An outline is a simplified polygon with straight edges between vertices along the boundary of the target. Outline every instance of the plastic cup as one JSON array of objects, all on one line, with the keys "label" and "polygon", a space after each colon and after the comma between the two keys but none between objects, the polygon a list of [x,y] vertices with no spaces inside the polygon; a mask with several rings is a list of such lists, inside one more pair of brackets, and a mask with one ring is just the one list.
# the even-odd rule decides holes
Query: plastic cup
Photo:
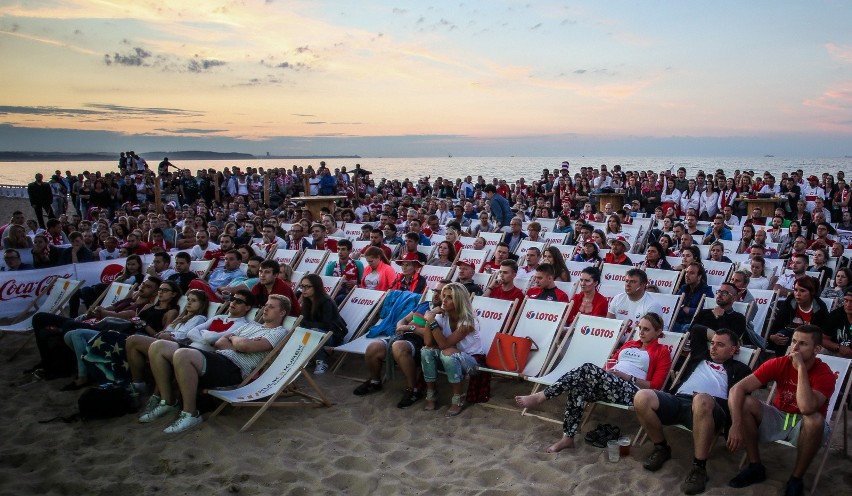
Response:
[{"label": "plastic cup", "polygon": [[618,439],[620,457],[626,457],[630,455],[631,442],[630,438],[626,437],[622,437]]},{"label": "plastic cup", "polygon": [[607,442],[607,452],[609,461],[615,463],[620,460],[620,446],[618,440],[611,440]]}]

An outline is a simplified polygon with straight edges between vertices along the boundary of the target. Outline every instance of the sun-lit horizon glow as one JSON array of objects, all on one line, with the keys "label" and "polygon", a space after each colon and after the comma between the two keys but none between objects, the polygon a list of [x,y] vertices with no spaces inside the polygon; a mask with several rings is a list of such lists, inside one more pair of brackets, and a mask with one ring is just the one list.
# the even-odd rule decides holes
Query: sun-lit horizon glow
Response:
[{"label": "sun-lit horizon glow", "polygon": [[[737,139],[766,140],[767,148],[791,140],[820,151],[829,142],[839,154],[852,134],[852,36],[847,25],[849,7],[843,2],[662,3],[600,2],[517,4],[508,1],[422,4],[257,1],[253,2],[151,2],[64,0],[33,2],[0,0],[0,48],[5,72],[0,103],[0,150],[24,146],[76,150],[110,149],[110,140],[149,142],[184,149],[243,149],[261,145],[273,153],[331,147],[342,153],[366,153],[354,147],[370,141],[370,150],[380,150],[385,137],[389,153],[405,153],[405,136],[449,138],[487,155],[495,151],[487,142],[529,138],[531,144],[547,136],[551,147],[570,147],[574,136],[583,143],[640,138]],[[411,141],[411,155],[423,152]]]}]

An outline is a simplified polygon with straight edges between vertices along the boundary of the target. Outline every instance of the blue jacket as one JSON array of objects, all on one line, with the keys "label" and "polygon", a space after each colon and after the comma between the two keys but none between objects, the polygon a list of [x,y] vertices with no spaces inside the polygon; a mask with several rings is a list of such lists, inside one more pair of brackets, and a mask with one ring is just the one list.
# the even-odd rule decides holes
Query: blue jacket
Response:
[{"label": "blue jacket", "polygon": [[490,201],[490,206],[492,214],[497,221],[499,227],[509,226],[513,215],[508,200],[498,193],[494,193]]},{"label": "blue jacket", "polygon": [[407,291],[393,290],[388,292],[385,298],[380,311],[380,321],[368,329],[367,338],[374,338],[382,336],[394,336],[397,322],[413,310],[417,305],[422,295]]}]

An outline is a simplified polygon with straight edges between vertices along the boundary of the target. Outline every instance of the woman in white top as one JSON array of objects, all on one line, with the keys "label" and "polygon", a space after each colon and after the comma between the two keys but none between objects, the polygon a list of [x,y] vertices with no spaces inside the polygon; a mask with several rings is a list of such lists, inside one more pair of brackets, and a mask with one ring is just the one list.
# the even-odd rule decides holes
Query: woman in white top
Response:
[{"label": "woman in white top", "polygon": [[[154,336],[135,334],[128,337],[125,344],[126,352],[132,380],[133,389],[136,394],[141,394],[148,390],[145,380],[145,374],[148,357],[148,352],[151,344],[160,339],[180,342],[185,341],[187,331],[205,322],[207,318],[209,299],[204,291],[197,289],[191,289],[186,294],[187,301],[183,311],[165,328]],[[156,389],[143,410],[143,414],[159,404],[161,399],[156,392]]]},{"label": "woman in white top", "polygon": [[680,207],[681,192],[675,188],[674,180],[672,178],[668,178],[660,199],[664,213],[671,207],[676,209]]},{"label": "woman in white top", "polygon": [[695,180],[691,179],[688,182],[688,186],[686,191],[682,192],[680,200],[680,209],[681,215],[685,215],[689,209],[693,209],[697,212],[699,211],[701,194],[697,189]]},{"label": "woman in white top", "polygon": [[715,191],[715,187],[711,181],[708,180],[705,191],[700,196],[699,219],[705,221],[713,219],[718,211],[718,200],[719,194]]},{"label": "woman in white top", "polygon": [[751,274],[752,274],[748,285],[748,289],[753,289],[760,290],[769,289],[770,285],[770,281],[765,272],[765,260],[763,256],[755,255],[750,262]]},{"label": "woman in white top", "polygon": [[426,405],[424,410],[436,410],[436,384],[438,363],[442,364],[452,389],[451,405],[446,412],[447,417],[457,416],[463,410],[462,381],[466,374],[476,371],[484,356],[485,351],[480,338],[479,323],[471,305],[469,291],[459,283],[451,283],[441,289],[441,306],[425,312],[426,327],[432,331],[424,335],[424,346],[421,351],[421,362],[424,378],[427,385]]}]

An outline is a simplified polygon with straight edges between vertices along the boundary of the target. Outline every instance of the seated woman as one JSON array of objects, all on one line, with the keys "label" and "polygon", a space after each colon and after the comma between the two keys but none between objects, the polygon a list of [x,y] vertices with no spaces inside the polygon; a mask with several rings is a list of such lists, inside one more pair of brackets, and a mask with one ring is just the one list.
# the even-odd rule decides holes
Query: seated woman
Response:
[{"label": "seated woman", "polygon": [[[110,382],[122,382],[126,373],[124,366],[126,333],[115,330],[105,330],[101,331],[85,328],[81,328],[70,331],[64,335],[65,344],[73,350],[77,361],[78,374],[74,381],[65,386],[61,390],[76,390],[89,383],[87,362],[94,362]],[[145,305],[135,313],[118,318],[134,323],[135,332],[153,336],[174,320],[178,313],[178,301],[181,295],[178,285],[173,281],[161,281],[150,277],[144,284],[157,284],[157,299]],[[88,359],[84,360],[85,355]]]},{"label": "seated woman", "polygon": [[542,252],[542,263],[546,263],[553,266],[556,276],[556,280],[564,282],[570,281],[570,273],[564,261],[564,258],[561,252],[554,246],[550,246]]},{"label": "seated woman", "polygon": [[828,323],[828,310],[818,296],[819,283],[814,277],[804,276],[795,281],[793,291],[793,297],[787,297],[785,301],[779,304],[773,324],[774,329],[770,331],[767,342],[767,349],[775,352],[778,357],[785,355],[795,328],[808,323],[825,329]]},{"label": "seated woman", "polygon": [[524,408],[532,408],[563,393],[568,393],[563,423],[563,438],[545,450],[551,454],[574,446],[574,438],[578,431],[586,403],[590,401],[605,401],[630,406],[637,391],[641,389],[661,389],[671,366],[670,352],[657,341],[663,331],[663,318],[655,313],[648,313],[640,319],[638,326],[638,339],[626,342],[616,354],[617,362],[608,372],[589,362],[565,374],[552,385],[533,395],[515,397],[517,404]]},{"label": "seated woman", "polygon": [[[303,318],[301,325],[307,328],[316,329],[333,334],[326,344],[332,347],[343,344],[343,340],[347,333],[347,325],[340,315],[337,306],[325,291],[323,282],[319,275],[311,273],[304,276],[301,281],[299,287],[302,292],[302,301],[301,314]],[[319,375],[324,373],[328,370],[327,359],[327,354],[323,346],[315,356],[316,362],[314,374]]]},{"label": "seated woman", "polygon": [[729,263],[733,263],[728,257],[724,255],[724,246],[721,242],[717,241],[711,244],[709,250],[709,255],[707,260],[711,261]]},{"label": "seated woman", "polygon": [[588,239],[583,242],[583,248],[572,260],[576,262],[583,262],[598,263],[602,261],[602,258],[599,253],[598,245],[592,239]]},{"label": "seated woman", "polygon": [[681,262],[682,263],[672,268],[675,270],[683,270],[688,267],[690,263],[695,262],[701,263],[700,252],[699,248],[695,245],[684,248],[681,253]]},{"label": "seated woman", "polygon": [[[186,292],[187,302],[183,311],[161,331],[154,336],[135,334],[128,337],[125,343],[125,350],[130,372],[133,392],[137,394],[144,394],[148,391],[145,375],[149,349],[152,343],[160,339],[181,343],[186,341],[186,334],[188,330],[204,323],[207,319],[209,300],[206,293],[201,290],[193,289]],[[160,403],[161,399],[156,389],[141,412],[142,416],[149,412]]]},{"label": "seated woman", "polygon": [[436,384],[438,363],[443,366],[452,389],[451,405],[446,412],[447,418],[459,415],[464,407],[462,381],[466,374],[476,371],[480,363],[484,362],[484,350],[479,331],[479,322],[472,308],[468,291],[459,283],[449,283],[441,289],[441,306],[428,311],[424,315],[427,328],[432,331],[424,334],[424,346],[421,351],[421,363],[427,388],[425,410],[436,410]]},{"label": "seated woman", "polygon": [[365,268],[360,287],[368,289],[372,289],[380,291],[386,291],[391,289],[395,282],[396,278],[396,271],[390,266],[385,254],[379,247],[369,247],[363,255],[367,264]]},{"label": "seated woman", "polygon": [[834,300],[833,307],[838,307],[842,304],[844,295],[852,280],[852,269],[846,267],[842,267],[837,270],[834,277],[833,284],[827,286],[821,295],[821,297],[830,298]]},{"label": "seated woman", "polygon": [[832,269],[828,265],[828,260],[829,256],[828,249],[824,247],[812,247],[813,253],[813,264],[807,270],[811,272],[820,272],[820,294],[827,285],[829,281],[833,279],[834,274]]},{"label": "seated woman", "polygon": [[577,314],[591,315],[595,316],[606,317],[608,310],[608,300],[602,295],[597,290],[600,284],[601,276],[600,270],[596,267],[587,267],[582,270],[579,280],[578,292],[572,297],[573,305],[567,319],[567,323],[572,323]]},{"label": "seated woman", "polygon": [[643,270],[646,270],[650,268],[658,269],[671,270],[672,268],[663,254],[667,252],[659,242],[650,242],[646,249],[646,260],[641,263],[639,267]]},{"label": "seated woman", "polygon": [[435,266],[448,267],[452,266],[455,259],[456,253],[455,247],[449,241],[445,240],[440,242],[437,247],[436,254],[427,261],[427,265]]},{"label": "seated woman", "polygon": [[766,275],[765,258],[759,255],[754,255],[752,258],[750,263],[751,275],[748,286],[748,289],[755,289],[760,290],[769,289],[771,281]]},{"label": "seated woman", "polygon": [[[124,268],[116,277],[114,281],[119,283],[135,285],[141,284],[145,277],[144,269],[144,265],[139,255],[130,255],[125,259]],[[101,293],[110,286],[106,283],[98,283],[91,286],[84,287],[79,290],[79,296],[73,294],[69,302],[70,316],[74,317],[79,314],[79,306],[81,298],[87,309],[91,309],[92,304],[97,300]]]}]

